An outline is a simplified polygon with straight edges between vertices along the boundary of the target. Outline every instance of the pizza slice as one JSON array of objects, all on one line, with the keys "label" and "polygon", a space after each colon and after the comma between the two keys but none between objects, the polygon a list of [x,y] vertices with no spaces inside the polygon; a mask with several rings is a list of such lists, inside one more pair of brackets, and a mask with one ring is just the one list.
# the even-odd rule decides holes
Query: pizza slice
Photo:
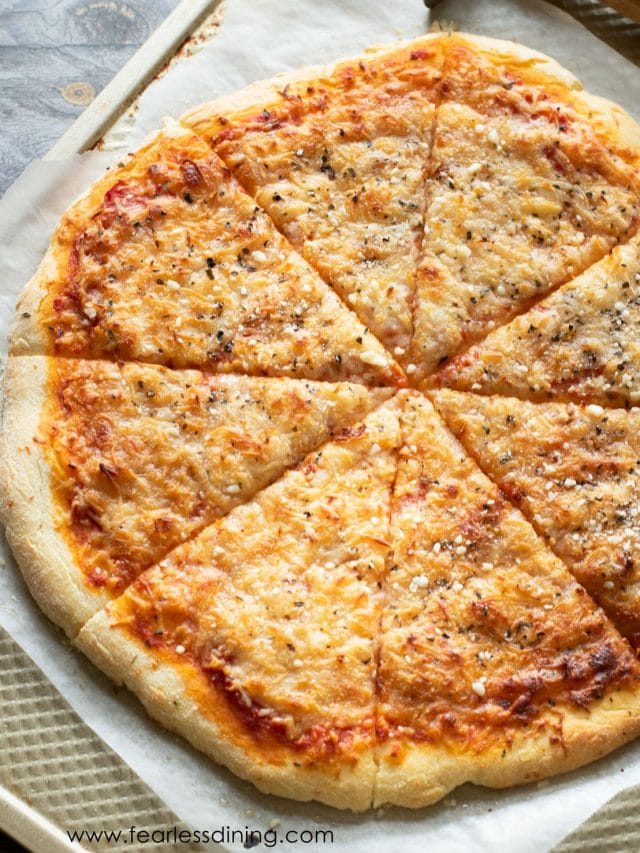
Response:
[{"label": "pizza slice", "polygon": [[411,341],[415,266],[423,213],[423,171],[428,158],[446,38],[440,35],[423,37],[411,43],[357,57],[326,68],[314,67],[250,87],[243,95],[204,105],[182,119],[205,136],[241,183],[271,215],[280,230],[334,288],[359,317],[401,362]]},{"label": "pizza slice", "polygon": [[498,788],[540,779],[587,763],[640,733],[640,665],[629,646],[518,511],[512,507],[445,428],[425,398],[410,395],[402,417],[402,446],[392,507],[391,537],[393,556],[386,586],[381,638],[376,725],[380,742],[374,804],[392,803],[415,807],[432,803],[465,781]]},{"label": "pizza slice", "polygon": [[225,166],[203,140],[178,125],[172,125],[118,169],[109,173],[64,215],[41,267],[21,298],[10,342],[11,353],[140,360],[176,367],[205,367],[209,370],[336,381],[346,379],[375,384],[402,384],[402,372],[382,347],[276,229],[269,217],[242,191]]},{"label": "pizza slice", "polygon": [[453,360],[432,378],[431,384],[488,394],[500,394],[538,401],[551,400],[570,400],[600,404],[634,405],[640,401],[640,343],[637,336],[640,325],[640,239],[635,237],[628,243],[617,247],[608,255],[576,279],[564,285],[530,310],[490,334],[487,338]]},{"label": "pizza slice", "polygon": [[390,395],[389,389],[369,389],[357,384],[207,374],[194,370],[177,371],[153,365],[32,356],[10,358],[7,369],[2,440],[5,465],[2,475],[3,513],[8,539],[37,600],[52,619],[73,636],[84,621],[174,547],[251,497],[327,440],[345,435],[370,411]]},{"label": "pizza slice", "polygon": [[610,107],[614,118],[604,127],[604,105],[578,91],[579,84],[551,60],[520,48],[496,42],[496,52],[490,55],[470,40],[455,39],[445,61],[442,103],[438,106],[433,148],[426,183],[426,218],[417,274],[415,328],[411,359],[418,377],[427,375],[449,359],[529,307],[547,293],[577,275],[610,251],[618,242],[627,240],[639,226],[639,191],[637,155],[632,152],[632,131],[638,143],[640,129],[614,120],[620,111]]},{"label": "pizza slice", "polygon": [[524,402],[516,399],[477,396],[442,390],[433,396],[437,406],[454,432],[485,471],[525,514],[588,592],[602,606],[621,633],[625,635],[636,649],[640,648],[640,530],[638,474],[640,470],[640,410],[605,409],[595,404],[579,406],[573,404]]},{"label": "pizza slice", "polygon": [[374,719],[376,652],[382,585],[389,546],[389,509],[399,437],[398,419],[392,403],[379,408],[349,434],[319,450],[248,504],[237,508],[138,578],[125,594],[91,619],[80,632],[77,644],[103,670],[136,693],[153,716],[261,790],[301,800],[315,799],[340,808],[363,809],[371,805],[374,774]]}]

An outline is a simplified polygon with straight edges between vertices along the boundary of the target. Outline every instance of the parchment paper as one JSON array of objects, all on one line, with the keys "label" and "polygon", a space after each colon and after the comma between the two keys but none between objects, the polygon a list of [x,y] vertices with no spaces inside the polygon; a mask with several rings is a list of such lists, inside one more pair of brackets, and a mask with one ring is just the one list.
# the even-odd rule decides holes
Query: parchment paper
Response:
[{"label": "parchment paper", "polygon": [[[0,568],[0,621],[26,650],[87,723],[115,749],[182,819],[196,828],[265,828],[280,820],[279,830],[333,828],[333,850],[374,853],[393,851],[485,851],[527,853],[548,849],[621,788],[640,782],[640,742],[578,772],[528,787],[498,793],[465,786],[436,806],[417,812],[391,809],[355,816],[313,804],[304,805],[261,795],[150,721],[135,699],[110,684],[76,653],[34,605],[4,544],[4,562]],[[357,52],[371,44],[419,35],[429,27],[429,13],[418,0],[226,0],[224,22],[216,37],[193,57],[175,64],[141,96],[139,108],[107,135],[107,148],[131,151],[168,113],[178,115],[188,107],[277,72],[313,62],[324,62]],[[540,2],[447,0],[437,10],[438,20],[453,21],[458,29],[513,39],[551,54],[578,75],[590,90],[615,99],[640,118],[640,71],[559,11]],[[115,157],[103,151],[61,162],[33,163],[0,201],[0,334],[4,341],[16,297],[36,267],[59,215]],[[280,850],[300,849],[279,843]]]}]

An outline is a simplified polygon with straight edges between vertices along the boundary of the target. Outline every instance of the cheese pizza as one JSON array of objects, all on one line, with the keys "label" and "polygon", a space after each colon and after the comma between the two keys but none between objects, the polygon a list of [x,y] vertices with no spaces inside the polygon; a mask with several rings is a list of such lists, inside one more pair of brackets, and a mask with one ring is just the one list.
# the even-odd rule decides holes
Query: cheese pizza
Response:
[{"label": "cheese pizza", "polygon": [[183,128],[171,124],[146,149],[100,181],[63,217],[44,262],[22,297],[9,344],[10,354],[110,358],[151,362],[177,367],[205,367],[214,371],[278,376],[283,375],[334,381],[347,376],[374,384],[402,384],[402,376],[393,359],[352,313],[343,308],[336,295],[287,243],[264,212],[245,194],[206,143]]},{"label": "cheese pizza", "polygon": [[358,383],[325,383],[289,379],[207,374],[194,370],[177,371],[154,365],[34,356],[14,358],[8,365],[5,422],[5,494],[19,490],[20,498],[7,506],[8,533],[14,548],[19,547],[13,538],[36,526],[45,534],[44,518],[55,520],[46,548],[34,548],[26,578],[40,604],[72,637],[88,617],[122,591],[144,569],[155,563],[179,543],[254,494],[331,437],[347,431],[391,392],[386,389],[369,389]]},{"label": "cheese pizza", "polygon": [[583,91],[578,81],[552,60],[519,45],[459,34],[437,33],[335,63],[285,74],[193,109],[113,167],[64,214],[41,265],[21,296],[10,334],[0,437],[0,511],[9,543],[36,602],[98,667],[136,694],[154,718],[264,792],[358,811],[387,804],[425,807],[464,782],[500,788],[530,782],[592,761],[640,735],[639,418],[640,130],[620,108]]},{"label": "cheese pizza", "polygon": [[[193,741],[265,790],[359,809],[370,805],[374,774],[376,645],[389,543],[390,504],[400,427],[394,404],[374,412],[348,436],[324,446],[249,503],[237,509],[138,578],[125,594],[87,623],[78,636],[79,646],[116,678],[138,692],[149,709],[171,727],[179,726]],[[172,693],[178,697],[178,709],[166,700]],[[192,724],[194,701],[200,711]]]},{"label": "cheese pizza", "polygon": [[422,222],[424,197],[423,174],[430,149],[443,60],[443,39],[434,38],[387,52],[284,80],[281,85],[260,87],[239,102],[206,104],[184,117],[187,124],[206,138],[290,241],[325,278],[394,355],[405,361],[412,337],[416,255]]}]

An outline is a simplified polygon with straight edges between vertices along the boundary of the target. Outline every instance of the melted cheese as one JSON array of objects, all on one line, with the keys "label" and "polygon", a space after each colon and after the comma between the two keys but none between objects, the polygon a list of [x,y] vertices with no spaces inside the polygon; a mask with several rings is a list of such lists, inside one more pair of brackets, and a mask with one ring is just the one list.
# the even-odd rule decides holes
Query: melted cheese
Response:
[{"label": "melted cheese", "polygon": [[403,441],[393,499],[391,533],[394,562],[385,582],[386,605],[382,616],[377,727],[382,740],[430,742],[479,754],[498,743],[508,747],[513,731],[539,721],[552,705],[561,713],[563,707],[586,707],[611,685],[630,684],[640,669],[631,650],[518,511],[514,510],[445,428],[427,400],[418,395],[408,396],[401,421]]},{"label": "melted cheese", "polygon": [[393,360],[276,230],[271,220],[240,188],[223,165],[202,140],[190,135],[172,139],[162,137],[140,156],[92,190],[92,204],[74,220],[73,211],[57,234],[61,262],[58,280],[51,282],[37,319],[41,327],[51,329],[55,354],[105,357],[161,363],[176,367],[205,366],[218,372],[240,372],[255,375],[284,375],[335,381],[346,377],[375,384],[402,384],[402,375]]},{"label": "melted cheese", "polygon": [[640,643],[640,528],[638,476],[640,472],[640,410],[606,410],[597,405],[534,404],[512,399],[478,397],[449,391],[435,393],[436,404],[457,435],[506,495],[518,504],[583,586],[605,610],[616,626],[637,647]]},{"label": "melted cheese", "polygon": [[609,404],[635,404],[640,401],[640,342],[636,333],[640,325],[640,241],[636,236],[628,244],[618,247],[603,260],[507,325],[496,330],[479,344],[447,365],[435,378],[438,385],[493,394],[497,393],[533,400],[561,399]]},{"label": "melted cheese", "polygon": [[616,156],[600,140],[587,120],[572,107],[572,93],[556,85],[556,91],[524,83],[502,68],[490,68],[462,62],[455,50],[445,62],[444,99],[437,109],[435,137],[427,181],[426,219],[416,286],[417,309],[411,359],[424,376],[440,364],[527,308],[531,302],[583,271],[636,229],[639,211],[638,180],[634,170]]},{"label": "melted cheese", "polygon": [[404,51],[338,67],[331,76],[286,88],[279,101],[268,105],[268,110],[228,116],[198,128],[212,136],[215,149],[290,240],[384,344],[402,360],[411,340],[416,247],[421,228],[423,200],[423,169],[428,157],[442,60],[441,46],[435,42],[425,51]]},{"label": "melted cheese", "polygon": [[[217,719],[236,716],[238,701],[245,706],[244,719],[267,743],[284,741],[293,747],[308,743],[311,753],[300,758],[308,762],[321,731],[359,732],[355,739],[371,742],[373,731],[376,642],[381,603],[380,591],[389,547],[389,508],[399,434],[398,419],[389,404],[369,415],[361,426],[312,455],[250,503],[238,508],[141,576],[110,609],[112,623],[146,641],[162,659],[195,661],[210,681],[210,689],[203,694],[201,712]],[[346,758],[355,738],[340,738],[334,748]]]},{"label": "melted cheese", "polygon": [[154,366],[78,360],[50,359],[49,402],[42,417],[41,438],[51,466],[59,514],[58,528],[70,541],[79,569],[87,575],[88,582],[116,594],[144,569],[164,556],[169,550],[268,485],[317,446],[346,430],[389,394],[384,390],[374,391],[346,383],[327,384],[294,380],[206,375],[194,370],[176,371]]},{"label": "melted cheese", "polygon": [[[638,156],[610,126],[622,118],[613,107],[599,111],[541,57],[475,47],[449,35],[374,54],[270,91],[229,116],[204,108],[185,120],[197,133],[174,127],[102,180],[66,214],[35,284],[41,304],[20,314],[12,352],[53,355],[39,440],[49,464],[57,509],[55,523],[92,585],[106,588],[114,599],[96,623],[148,652],[183,687],[180,728],[194,708],[226,742],[281,769],[330,765],[332,779],[367,753],[368,771],[430,748],[488,759],[526,729],[562,740],[563,715],[625,687],[632,701],[640,665],[593,598],[637,647],[640,643],[640,585],[638,581],[638,412],[606,411],[592,401],[633,402],[639,392],[633,331],[637,310]],[[456,442],[420,393],[369,391],[363,385],[403,386],[409,378],[522,394],[578,395],[593,402],[586,408],[440,393],[437,403],[472,455]],[[560,286],[556,294],[430,379],[440,365]],[[614,728],[602,738],[605,747],[631,734]],[[582,278],[563,284],[631,238]],[[131,665],[130,680],[143,693],[142,672]],[[151,708],[170,699],[154,686]],[[574,581],[559,556],[594,598]]]}]

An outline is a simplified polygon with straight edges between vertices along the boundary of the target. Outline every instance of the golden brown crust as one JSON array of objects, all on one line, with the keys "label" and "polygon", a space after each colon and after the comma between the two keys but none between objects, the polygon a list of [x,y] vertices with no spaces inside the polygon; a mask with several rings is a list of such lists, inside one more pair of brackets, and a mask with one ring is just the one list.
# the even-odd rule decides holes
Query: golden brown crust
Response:
[{"label": "golden brown crust", "polygon": [[508,747],[499,746],[479,754],[470,751],[466,754],[433,745],[412,745],[402,759],[393,754],[396,748],[383,746],[380,750],[373,805],[380,806],[386,803],[416,808],[432,804],[460,785],[468,782],[497,789],[526,784],[573,770],[597,759],[640,735],[640,709],[638,694],[635,690],[616,692],[595,703],[589,711],[574,710],[564,714],[561,723],[561,737],[557,736],[559,716],[550,714],[538,720],[541,732],[517,732]]},{"label": "golden brown crust", "polygon": [[43,407],[47,404],[48,368],[46,359],[26,357],[13,357],[8,360],[5,373],[2,430],[0,437],[0,492],[2,499],[0,509],[7,539],[29,588],[42,610],[70,636],[74,637],[82,625],[110,599],[103,590],[88,588],[76,566],[75,558],[66,538],[56,526],[57,511],[53,495],[54,479],[40,432],[40,420]]},{"label": "golden brown crust", "polygon": [[112,630],[108,612],[102,610],[83,627],[76,641],[77,646],[116,683],[124,685],[137,695],[149,713],[167,728],[180,734],[203,752],[242,778],[250,781],[263,792],[302,801],[315,800],[342,809],[361,811],[371,807],[375,766],[372,750],[362,750],[355,764],[336,767],[300,767],[295,754],[282,757],[277,763],[264,758],[254,749],[247,754],[247,746],[237,743],[221,721],[203,713],[192,699],[194,689],[203,681],[202,674],[195,666],[185,663],[177,667],[169,663],[158,662],[158,658],[138,640]]}]

